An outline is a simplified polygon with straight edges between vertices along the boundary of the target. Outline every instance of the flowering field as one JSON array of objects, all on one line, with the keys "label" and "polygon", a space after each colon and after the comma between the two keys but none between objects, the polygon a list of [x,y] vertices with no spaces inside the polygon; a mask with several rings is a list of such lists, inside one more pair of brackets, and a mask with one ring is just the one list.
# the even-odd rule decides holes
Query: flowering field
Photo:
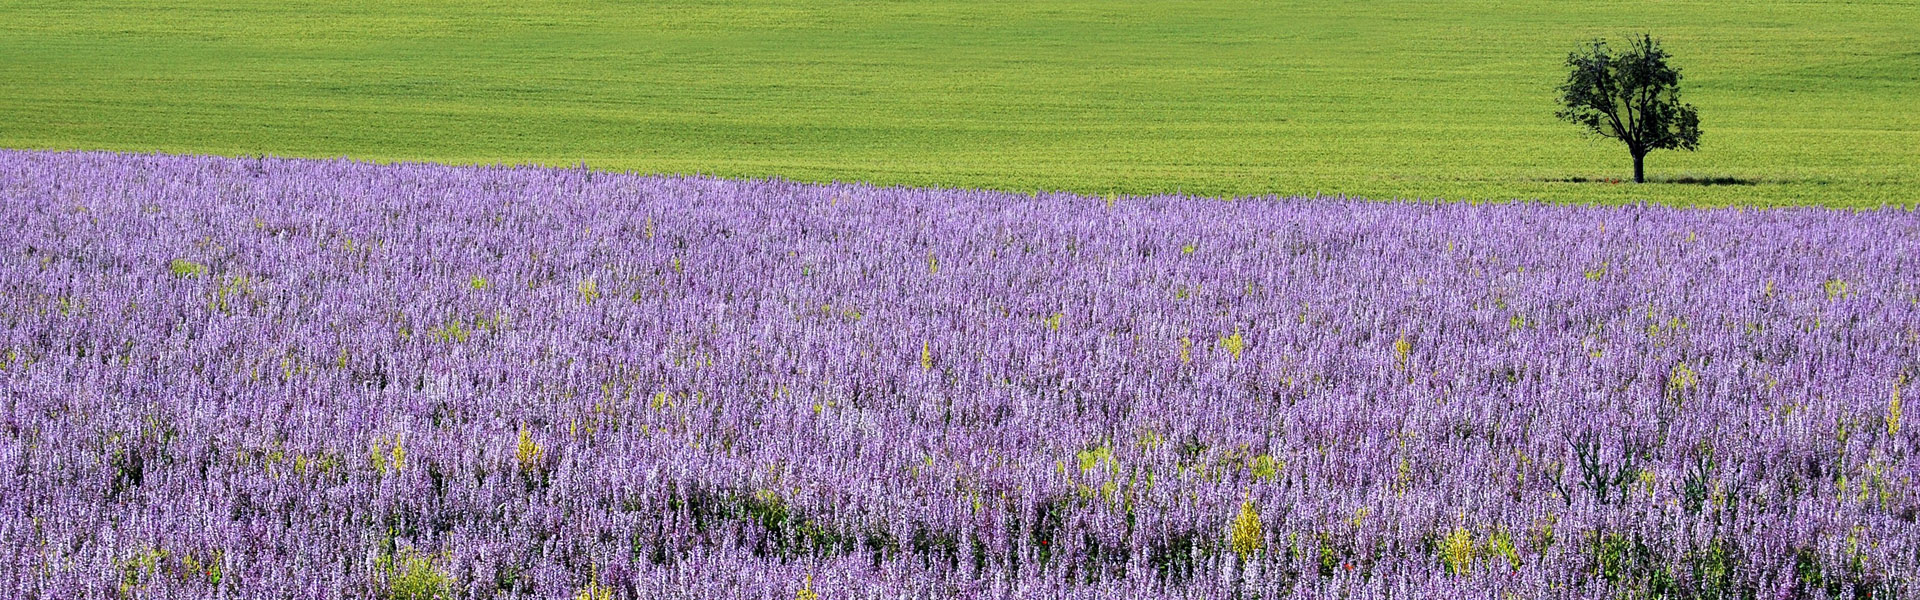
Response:
[{"label": "flowering field", "polygon": [[0,597],[768,598],[1341,597],[1897,597],[1920,588],[1920,423],[1901,412],[1920,380],[1920,217],[1910,212],[1752,211],[1040,195],[633,176],[570,170],[0,151]]}]

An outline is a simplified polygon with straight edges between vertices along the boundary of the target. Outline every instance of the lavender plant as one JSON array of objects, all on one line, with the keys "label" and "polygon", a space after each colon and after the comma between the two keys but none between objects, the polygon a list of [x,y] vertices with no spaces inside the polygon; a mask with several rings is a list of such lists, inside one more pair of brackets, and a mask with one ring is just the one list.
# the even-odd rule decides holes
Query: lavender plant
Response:
[{"label": "lavender plant", "polygon": [[636,176],[564,169],[0,151],[0,597],[553,598],[1290,598],[1294,597],[1883,598],[1913,595],[1920,566],[1915,428],[1899,425],[1920,361],[1920,218],[1907,211],[1743,210],[1359,202],[1336,198],[1097,197]]}]

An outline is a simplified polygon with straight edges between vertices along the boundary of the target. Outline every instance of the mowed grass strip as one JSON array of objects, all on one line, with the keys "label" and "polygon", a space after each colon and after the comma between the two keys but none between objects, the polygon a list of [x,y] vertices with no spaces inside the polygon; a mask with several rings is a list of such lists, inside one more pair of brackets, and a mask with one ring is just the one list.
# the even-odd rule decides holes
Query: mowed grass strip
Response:
[{"label": "mowed grass strip", "polygon": [[[213,2],[0,2],[0,146],[566,165],[637,171],[1089,193],[1342,194],[1372,197],[1874,207],[1920,203],[1920,5],[1912,2],[771,2],[665,5],[599,2]],[[1649,156],[1650,185],[1612,183],[1632,175],[1626,150],[1552,118],[1565,55],[1583,40],[1644,32],[1660,37],[1685,75],[1685,98],[1700,107],[1705,135],[1697,153],[1657,152]]]}]

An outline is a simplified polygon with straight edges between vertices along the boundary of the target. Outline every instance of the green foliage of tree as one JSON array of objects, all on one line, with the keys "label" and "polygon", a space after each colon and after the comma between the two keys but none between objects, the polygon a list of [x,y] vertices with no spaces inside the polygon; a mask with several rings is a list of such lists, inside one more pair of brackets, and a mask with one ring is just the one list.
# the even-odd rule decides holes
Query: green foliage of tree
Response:
[{"label": "green foliage of tree", "polygon": [[1596,40],[1569,54],[1566,65],[1571,69],[1566,82],[1560,87],[1562,107],[1555,116],[1583,127],[1598,135],[1619,140],[1626,144],[1634,162],[1634,181],[1645,182],[1644,157],[1648,152],[1658,149],[1696,150],[1700,133],[1698,116],[1694,106],[1680,102],[1680,72],[1668,64],[1669,54],[1649,35],[1644,34],[1625,51],[1616,54],[1603,40]]}]

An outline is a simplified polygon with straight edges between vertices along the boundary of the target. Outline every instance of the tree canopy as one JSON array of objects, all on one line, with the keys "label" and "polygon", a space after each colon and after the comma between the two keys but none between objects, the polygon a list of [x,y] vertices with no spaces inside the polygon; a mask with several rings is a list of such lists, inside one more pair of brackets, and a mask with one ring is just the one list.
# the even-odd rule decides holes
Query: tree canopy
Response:
[{"label": "tree canopy", "polygon": [[1668,64],[1669,54],[1649,35],[1644,35],[1632,41],[1627,50],[1616,54],[1603,40],[1596,40],[1569,54],[1566,65],[1571,69],[1567,80],[1559,89],[1563,106],[1556,114],[1559,118],[1585,127],[1595,134],[1619,140],[1626,144],[1634,162],[1634,181],[1644,183],[1644,156],[1655,149],[1695,150],[1700,134],[1698,115],[1693,106],[1680,101],[1680,72]]}]

